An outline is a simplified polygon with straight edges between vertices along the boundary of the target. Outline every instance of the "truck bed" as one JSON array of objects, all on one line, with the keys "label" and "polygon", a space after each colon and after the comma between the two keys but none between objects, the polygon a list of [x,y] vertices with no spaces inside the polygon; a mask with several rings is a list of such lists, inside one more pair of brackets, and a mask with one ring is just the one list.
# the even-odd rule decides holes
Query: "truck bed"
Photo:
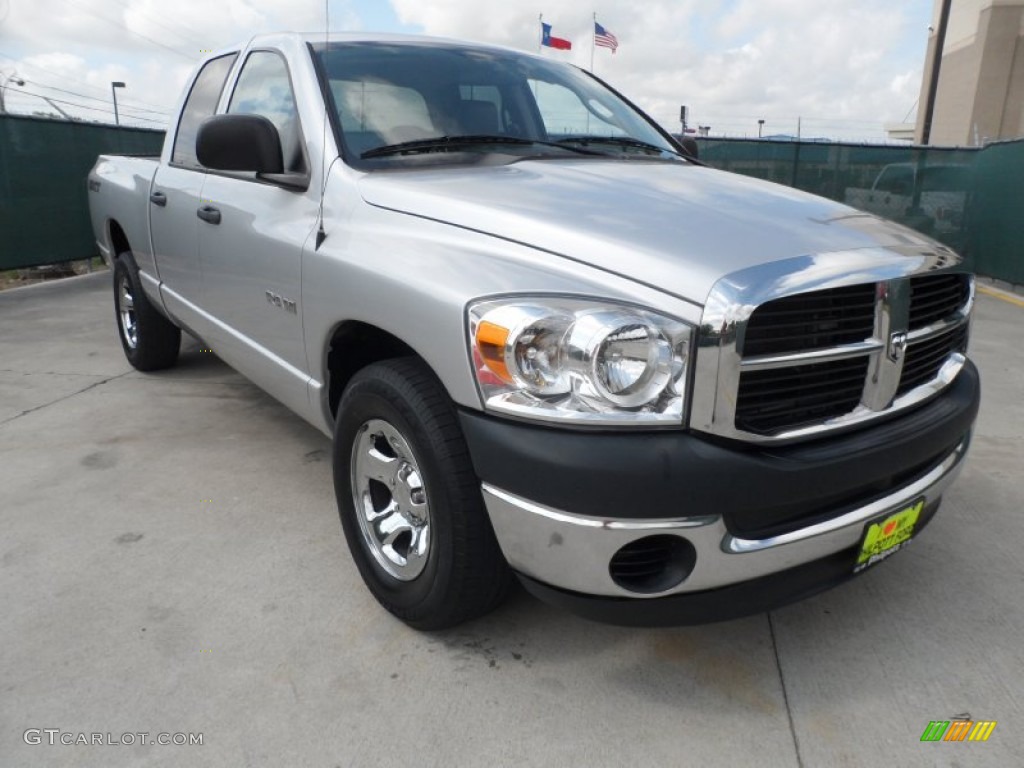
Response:
[{"label": "truck bed", "polygon": [[[150,189],[159,165],[159,155],[145,154],[129,154],[107,155],[100,155],[88,179],[89,194],[93,197],[90,208],[94,232],[102,232],[108,220],[117,221],[135,250],[137,258],[145,256],[150,249],[148,210]],[[116,254],[98,237],[97,246],[109,266]]]}]

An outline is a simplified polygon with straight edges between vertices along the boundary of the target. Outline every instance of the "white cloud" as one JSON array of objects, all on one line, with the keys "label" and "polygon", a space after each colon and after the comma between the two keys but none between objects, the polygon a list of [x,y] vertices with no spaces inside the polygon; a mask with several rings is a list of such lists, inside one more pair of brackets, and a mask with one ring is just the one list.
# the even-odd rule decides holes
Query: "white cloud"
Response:
[{"label": "white cloud", "polygon": [[[149,110],[171,111],[191,70],[207,50],[218,49],[260,33],[287,30],[315,30],[323,27],[324,9],[322,0],[303,0],[288,3],[274,0],[180,0],[172,5],[158,0],[0,0],[0,4],[9,3],[9,11],[0,28],[0,69],[7,72],[16,71],[28,84],[7,91],[7,107],[14,112],[55,112],[39,95],[48,97],[71,114],[87,119],[112,120],[111,80],[126,81],[127,88],[117,93],[125,122],[152,125],[149,121],[165,119]],[[356,21],[344,2],[335,1],[336,18],[349,23]]]},{"label": "white cloud", "polygon": [[[839,0],[738,0],[726,6],[695,0],[649,0],[626,7],[611,0],[565,0],[547,6],[544,20],[553,24],[555,33],[573,40],[572,53],[550,53],[589,67],[592,9],[598,12],[598,20],[619,38],[619,53],[597,49],[595,72],[625,93],[669,129],[678,129],[679,104],[689,105],[693,119],[730,134],[757,133],[757,117],[765,117],[767,132],[795,133],[797,117],[804,117],[804,132],[881,137],[881,123],[901,119],[917,97],[924,54],[924,37],[911,35],[928,15],[923,3],[894,4],[886,0],[864,0],[855,4]],[[478,0],[391,0],[401,21],[422,26],[426,33],[482,40],[536,50],[539,35],[536,15],[524,7],[495,3],[482,6]],[[924,7],[924,17],[912,14]],[[908,40],[917,45],[908,51]]]},{"label": "white cloud", "polygon": [[[618,53],[596,49],[594,70],[671,130],[678,127],[679,104],[689,105],[693,123],[711,124],[714,133],[757,134],[756,118],[765,117],[767,133],[795,133],[797,117],[802,117],[804,135],[882,137],[881,124],[902,119],[918,96],[930,0],[860,0],[732,0],[726,4],[699,0],[649,0],[625,5],[619,0],[564,0],[528,5],[496,0],[390,0],[397,22],[433,34],[538,50],[540,9],[556,34],[573,40],[572,52],[543,51],[547,55],[590,67],[592,14],[621,41]],[[287,29],[309,31],[323,28],[324,0],[179,0],[171,5],[162,0],[0,0],[0,10],[9,2],[9,12],[0,25],[0,55],[15,56],[16,62],[0,59],[0,68],[10,71],[13,66],[42,93],[75,101],[74,95],[42,90],[42,83],[78,93],[80,102],[98,106],[109,97],[110,79],[124,80],[129,87],[117,95],[128,106],[171,109],[201,49],[216,49],[259,33]],[[364,18],[377,28],[389,17],[382,0],[331,0],[332,28],[362,28]],[[33,109],[33,105],[13,89],[7,103],[13,109]]]}]

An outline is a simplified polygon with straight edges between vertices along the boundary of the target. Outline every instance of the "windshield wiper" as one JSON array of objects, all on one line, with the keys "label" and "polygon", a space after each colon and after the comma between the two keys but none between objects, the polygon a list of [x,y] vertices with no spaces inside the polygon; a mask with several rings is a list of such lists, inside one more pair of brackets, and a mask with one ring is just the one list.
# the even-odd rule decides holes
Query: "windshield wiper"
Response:
[{"label": "windshield wiper", "polygon": [[556,142],[507,136],[479,134],[481,135],[443,136],[407,141],[378,147],[365,151],[359,156],[363,159],[369,159],[391,155],[448,151],[457,151],[462,147],[482,145],[510,145],[521,146],[542,145],[587,155],[598,155],[602,153],[580,147],[571,146]]},{"label": "windshield wiper", "polygon": [[557,143],[567,145],[609,144],[652,151],[660,153],[667,152],[685,159],[689,159],[689,157],[669,148],[662,147],[630,137],[618,136],[601,136],[581,135],[579,136],[569,136],[559,139]]}]

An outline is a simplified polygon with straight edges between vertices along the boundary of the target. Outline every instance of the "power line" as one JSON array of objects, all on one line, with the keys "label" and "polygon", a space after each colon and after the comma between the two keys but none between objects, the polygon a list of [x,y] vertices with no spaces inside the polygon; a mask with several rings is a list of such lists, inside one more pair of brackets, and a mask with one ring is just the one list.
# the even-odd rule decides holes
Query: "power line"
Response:
[{"label": "power line", "polygon": [[[95,107],[65,100],[43,96],[27,91],[19,91],[22,95],[32,97],[39,98],[44,100],[75,107],[82,109],[113,115],[113,110]],[[159,121],[136,115],[126,115],[134,119],[139,120],[159,125],[166,125],[164,121]]]},{"label": "power line", "polygon": [[179,22],[169,18],[166,20],[178,29],[185,30],[188,36],[174,30],[157,20],[155,15],[141,9],[132,7],[129,3],[124,0],[113,0],[127,10],[133,11],[147,18],[158,26],[172,33],[177,35],[188,42],[194,44],[196,40],[205,39],[205,35]]},{"label": "power line", "polygon": [[[106,90],[102,87],[93,85],[66,75],[54,72],[38,65],[13,57],[0,51],[0,57],[13,62],[20,67],[28,67],[60,79],[69,81],[83,87],[105,94]],[[132,98],[131,101],[137,104],[144,104],[151,107],[161,108],[161,105],[154,104],[138,98]],[[129,103],[129,99],[125,98],[125,103]]]},{"label": "power line", "polygon": [[906,123],[909,118],[911,113],[919,106],[920,96],[915,101],[912,106],[908,111],[904,118],[901,122]]},{"label": "power line", "polygon": [[133,35],[150,43],[193,62],[199,57],[197,56],[191,56],[142,34],[131,29],[121,22],[109,18],[100,14],[93,10],[77,4],[71,0],[63,0],[66,4],[83,12],[91,14],[108,23],[121,28]]},{"label": "power line", "polygon": [[[75,96],[93,101],[106,103],[110,100],[84,94],[60,88],[28,79],[24,81],[39,87]],[[127,102],[119,100],[119,106],[141,112],[145,112],[160,115],[164,117],[168,117],[170,112],[144,108],[135,106]]]}]

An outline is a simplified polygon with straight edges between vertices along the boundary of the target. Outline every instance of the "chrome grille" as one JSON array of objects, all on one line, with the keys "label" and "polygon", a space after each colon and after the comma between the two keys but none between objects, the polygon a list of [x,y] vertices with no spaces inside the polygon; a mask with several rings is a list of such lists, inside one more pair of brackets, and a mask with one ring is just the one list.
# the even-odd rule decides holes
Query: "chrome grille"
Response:
[{"label": "chrome grille", "polygon": [[898,397],[936,378],[952,352],[965,352],[967,343],[967,326],[961,325],[952,328],[938,335],[910,344],[907,349],[897,393]]},{"label": "chrome grille", "polygon": [[925,401],[949,385],[963,366],[974,293],[972,276],[954,271],[960,259],[949,250],[899,246],[877,252],[828,254],[753,267],[727,276],[715,285],[705,306],[698,338],[689,424],[698,430],[755,443],[773,443],[815,436],[862,423]]},{"label": "chrome grille", "polygon": [[909,319],[909,330],[915,330],[950,316],[967,303],[970,292],[970,282],[966,275],[954,274],[917,276],[911,280],[911,299]]},{"label": "chrome grille", "polygon": [[[901,367],[895,375],[896,390],[886,393],[885,404],[935,379],[952,352],[962,352],[966,342],[966,325],[950,325],[970,294],[969,276],[959,274],[916,276],[899,285],[869,283],[806,293],[773,300],[755,309],[748,321],[743,349],[743,359],[762,365],[740,373],[734,426],[742,431],[767,435],[814,425],[853,412],[864,400],[872,349],[884,348],[883,355],[902,354]],[[899,294],[909,294],[909,303],[902,308],[905,319],[885,318],[889,325],[903,325],[903,329],[883,329],[884,301]],[[858,354],[844,359],[804,360],[809,353],[839,350],[852,344],[869,345]],[[903,346],[897,350],[889,333],[903,333]],[[877,366],[871,377],[885,379],[885,373]],[[907,344],[908,334],[916,332],[920,337]]]},{"label": "chrome grille", "polygon": [[765,304],[755,310],[747,327],[744,348],[745,356],[779,354],[807,349],[830,347],[863,340],[871,336],[874,324],[875,288],[873,284],[864,284],[788,296]]},{"label": "chrome grille", "polygon": [[778,430],[818,423],[853,410],[860,402],[868,367],[868,358],[864,356],[852,359],[745,372],[741,375],[736,410],[736,424],[738,428],[755,433],[770,434]]}]

